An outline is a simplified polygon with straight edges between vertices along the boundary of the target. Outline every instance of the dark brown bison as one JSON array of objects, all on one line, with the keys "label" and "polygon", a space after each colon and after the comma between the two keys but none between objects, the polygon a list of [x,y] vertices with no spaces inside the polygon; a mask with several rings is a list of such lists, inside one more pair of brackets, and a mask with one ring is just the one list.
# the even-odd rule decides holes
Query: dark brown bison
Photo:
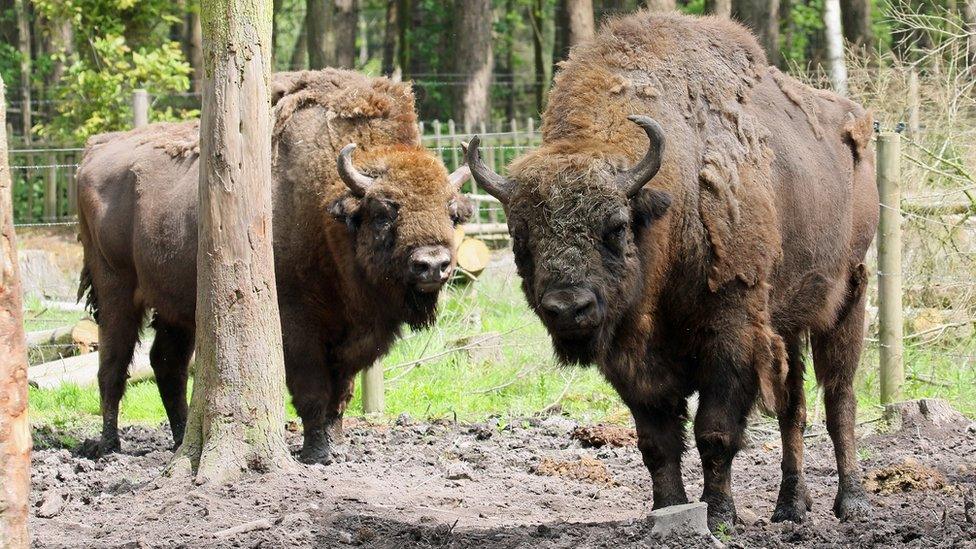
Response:
[{"label": "dark brown bison", "polygon": [[[429,325],[435,318],[438,291],[454,268],[453,227],[470,215],[470,205],[457,191],[467,168],[449,175],[441,161],[421,146],[410,86],[346,71],[328,70],[277,74],[273,83],[275,125],[273,139],[273,240],[287,384],[304,425],[303,461],[329,462],[331,438],[341,431],[341,416],[351,396],[354,375],[385,354],[405,322],[415,328]],[[197,249],[198,123],[157,124],[138,130],[92,137],[78,172],[80,237],[85,252],[79,299],[84,292],[100,326],[99,384],[103,421],[102,435],[91,450],[99,454],[119,449],[117,418],[127,372],[146,312],[152,310],[156,336],[149,356],[176,443],[181,441],[187,412],[186,393],[187,369],[194,345]]]},{"label": "dark brown bison", "polygon": [[876,229],[878,202],[869,147],[871,118],[860,106],[832,93],[814,90],[768,66],[763,52],[750,32],[726,19],[640,13],[608,22],[594,40],[575,48],[557,76],[544,117],[542,147],[514,161],[506,178],[492,172],[481,162],[476,139],[467,150],[468,162],[478,183],[505,204],[516,260],[528,301],[547,327],[559,358],[568,363],[596,363],[634,415],[643,459],[652,476],[654,508],[688,502],[680,474],[687,397],[697,390],[700,402],[693,427],[704,472],[704,494],[711,526],[736,518],[731,489],[731,465],[757,394],[778,411],[783,443],[782,481],[773,520],[801,521],[812,502],[802,476],[802,440],[805,423],[803,343],[809,334],[817,378],[824,388],[828,427],[836,452],[840,483],[833,511],[844,520],[867,506],[854,449],[855,400],[851,385],[861,350],[866,280],[864,258]]}]

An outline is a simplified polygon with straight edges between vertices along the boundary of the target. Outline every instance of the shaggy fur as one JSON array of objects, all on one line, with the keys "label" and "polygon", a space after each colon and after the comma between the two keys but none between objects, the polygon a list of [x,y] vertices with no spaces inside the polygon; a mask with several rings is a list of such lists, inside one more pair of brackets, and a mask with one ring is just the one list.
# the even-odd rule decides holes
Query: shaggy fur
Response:
[{"label": "shaggy fur", "polygon": [[[452,250],[453,227],[470,215],[470,207],[448,180],[448,173],[440,161],[421,147],[410,86],[379,78],[368,78],[350,71],[330,70],[276,74],[273,83],[274,104],[273,229],[276,277],[283,336],[287,384],[305,428],[304,459],[328,461],[330,436],[341,428],[341,415],[351,396],[353,376],[386,353],[404,322],[416,327],[430,325],[436,313],[436,294],[420,292],[407,279],[407,257],[418,246],[443,245]],[[104,426],[96,454],[118,449],[117,416],[128,367],[145,311],[153,309],[156,337],[150,357],[177,443],[181,439],[186,413],[187,364],[193,349],[197,252],[198,122],[158,125],[91,138],[78,174],[80,232],[85,258],[79,297],[87,291],[89,304],[97,312],[101,336],[99,378]],[[355,197],[337,175],[336,154],[347,143],[358,143],[354,161],[359,170],[377,178],[364,197]]]},{"label": "shaggy fur", "polygon": [[[783,480],[774,520],[802,520],[810,502],[802,476],[802,435],[804,423],[802,340],[810,334],[818,380],[824,385],[828,426],[837,451],[840,484],[834,512],[847,519],[866,504],[854,455],[852,381],[860,350],[866,276],[862,261],[876,229],[878,210],[869,145],[871,118],[860,106],[834,94],[812,89],[768,66],[762,50],[749,32],[728,19],[642,13],[608,21],[595,39],[574,49],[557,76],[544,117],[542,147],[516,160],[508,170],[516,188],[507,207],[516,258],[528,301],[547,325],[559,356],[566,362],[596,363],[635,415],[643,458],[652,476],[655,508],[687,502],[680,471],[687,397],[697,390],[701,401],[694,428],[705,477],[703,499],[709,504],[710,524],[734,520],[730,468],[756,395],[779,413],[784,446]],[[667,133],[663,164],[655,178],[631,200],[612,184],[614,174],[638,161],[648,149],[647,135],[626,117],[634,114],[654,117]],[[593,329],[562,330],[540,307],[546,292],[561,288],[582,288],[595,293],[602,321]],[[631,222],[623,230],[617,220],[623,217]]]}]

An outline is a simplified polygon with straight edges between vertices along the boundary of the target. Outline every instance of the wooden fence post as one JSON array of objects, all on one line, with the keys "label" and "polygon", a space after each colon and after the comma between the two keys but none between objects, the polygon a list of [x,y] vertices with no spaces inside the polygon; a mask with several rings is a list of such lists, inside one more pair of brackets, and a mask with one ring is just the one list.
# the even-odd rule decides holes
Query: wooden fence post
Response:
[{"label": "wooden fence post", "polygon": [[382,363],[378,361],[361,373],[361,387],[363,410],[365,414],[379,413],[383,413],[385,409],[384,394],[384,375]]},{"label": "wooden fence post", "polygon": [[44,184],[43,209],[43,220],[48,223],[57,221],[58,213],[57,158],[53,153],[46,156],[48,166],[45,173]]},{"label": "wooden fence post", "polygon": [[892,132],[882,132],[877,138],[877,182],[880,198],[880,217],[878,229],[878,281],[881,403],[885,404],[902,400],[904,383],[901,254],[900,165],[900,135]]},{"label": "wooden fence post", "polygon": [[149,121],[149,99],[147,90],[140,88],[133,91],[132,101],[133,113],[133,127],[138,128],[148,125]]},{"label": "wooden fence post", "polygon": [[908,115],[909,121],[908,125],[909,133],[912,139],[918,139],[918,135],[920,127],[920,98],[918,74],[917,70],[913,66],[910,70],[908,77]]}]

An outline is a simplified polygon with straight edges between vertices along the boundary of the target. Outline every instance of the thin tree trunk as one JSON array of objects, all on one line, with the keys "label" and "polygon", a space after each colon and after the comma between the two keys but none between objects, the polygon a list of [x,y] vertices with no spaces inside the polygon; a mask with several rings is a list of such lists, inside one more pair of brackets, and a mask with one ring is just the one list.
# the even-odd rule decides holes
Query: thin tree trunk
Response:
[{"label": "thin tree trunk", "polygon": [[357,0],[334,0],[335,48],[335,66],[350,69],[355,67],[356,51],[356,40],[359,21],[359,4]]},{"label": "thin tree trunk", "polygon": [[413,4],[412,0],[397,0],[398,4],[397,9],[398,35],[399,35],[398,48],[399,66],[401,70],[403,79],[407,79],[411,71],[411,57],[410,26],[412,21],[413,11]]},{"label": "thin tree trunk", "polygon": [[731,0],[705,0],[704,9],[705,7],[705,13],[710,14],[727,17],[731,17],[732,8],[732,4]]},{"label": "thin tree trunk", "polygon": [[66,62],[74,51],[74,34],[71,18],[58,18],[46,21],[46,25],[49,36],[46,46],[46,52],[52,56],[51,71],[47,79],[48,87],[56,85],[64,76],[67,66]]},{"label": "thin tree trunk", "polygon": [[174,461],[174,472],[195,471],[197,484],[228,482],[248,471],[265,472],[290,467],[291,459],[284,441],[284,368],[272,249],[271,158],[271,120],[269,96],[271,28],[271,0],[203,0],[201,14],[207,32],[204,43],[206,64],[201,123],[196,322],[197,329],[195,382],[184,441]]},{"label": "thin tree trunk", "polygon": [[306,23],[303,17],[299,27],[299,32],[289,63],[288,70],[305,70],[308,66],[308,49]]},{"label": "thin tree trunk", "polygon": [[20,93],[22,103],[21,107],[23,131],[23,138],[26,145],[30,146],[32,139],[32,112],[30,79],[32,74],[31,38],[28,0],[14,0],[14,4],[18,26],[18,47],[20,54]]},{"label": "thin tree trunk", "polygon": [[382,60],[382,73],[386,76],[391,76],[395,70],[397,55],[397,45],[399,33],[398,14],[398,8],[399,0],[387,0],[385,20],[384,37]]},{"label": "thin tree trunk", "polygon": [[976,0],[966,0],[963,10],[963,15],[966,23],[966,27],[968,35],[968,43],[969,63],[971,72],[975,71],[976,65]]},{"label": "thin tree trunk", "polygon": [[331,66],[335,63],[336,38],[334,21],[333,17],[334,13],[330,0],[307,0],[306,7],[306,28],[308,51],[308,64],[310,69],[320,69]]},{"label": "thin tree trunk", "polygon": [[780,64],[780,58],[778,45],[779,25],[779,0],[733,0],[732,5],[732,15],[752,30],[757,36],[766,53],[767,61],[772,65]]},{"label": "thin tree trunk", "polygon": [[455,72],[461,76],[460,85],[455,88],[453,113],[460,121],[467,132],[477,127],[479,123],[488,121],[490,110],[490,87],[492,79],[493,59],[491,32],[492,28],[492,11],[491,0],[457,0],[455,13],[456,27],[456,36],[464,38],[458,41],[455,54],[456,63]]},{"label": "thin tree trunk", "polygon": [[840,0],[824,0],[824,19],[828,50],[828,66],[831,83],[834,90],[841,95],[847,95],[847,73],[844,52],[844,41],[841,26]]},{"label": "thin tree trunk", "polygon": [[593,37],[595,33],[595,25],[593,5],[592,0],[562,0],[557,6],[557,14],[554,51],[554,60],[562,60],[567,58],[570,50],[574,46]]},{"label": "thin tree trunk", "polygon": [[[515,65],[516,61],[515,46],[517,41],[515,25],[509,25],[509,32],[506,38],[506,47],[505,66],[504,71],[508,86],[508,91],[506,99],[506,118],[509,120],[514,119],[516,115],[516,76]],[[505,13],[510,14],[516,12],[515,0],[506,0],[505,5]]]},{"label": "thin tree trunk", "polygon": [[532,27],[533,51],[535,74],[535,90],[536,110],[537,114],[542,112],[544,104],[546,89],[546,71],[543,47],[543,4],[544,0],[534,0],[530,10],[530,19]]},{"label": "thin tree trunk", "polygon": [[272,7],[272,45],[271,49],[272,53],[272,71],[279,70],[279,54],[278,49],[280,34],[280,17],[283,4],[283,0],[273,0]]},{"label": "thin tree trunk", "polygon": [[22,293],[13,220],[12,189],[8,160],[6,128],[6,106],[4,83],[0,80],[0,167],[0,547],[7,549],[25,549],[30,546],[27,525],[30,482],[30,465],[31,437],[27,412],[28,402],[27,350],[23,324]]},{"label": "thin tree trunk", "polygon": [[358,52],[358,62],[360,67],[365,66],[369,61],[369,35],[366,20],[361,10],[358,19],[358,33],[361,38],[359,41]]},{"label": "thin tree trunk", "polygon": [[192,68],[192,88],[194,92],[201,93],[204,78],[203,69],[203,46],[202,29],[200,15],[201,4],[197,2],[191,6],[187,16],[187,21],[188,41],[186,45],[187,51],[187,58]]},{"label": "thin tree trunk", "polygon": [[871,27],[871,0],[840,0],[840,7],[844,38],[854,46],[858,48],[870,49],[873,44],[873,39]]},{"label": "thin tree trunk", "polygon": [[667,11],[674,11],[676,8],[676,4],[675,0],[644,0],[644,5],[650,11],[656,11],[660,12]]}]

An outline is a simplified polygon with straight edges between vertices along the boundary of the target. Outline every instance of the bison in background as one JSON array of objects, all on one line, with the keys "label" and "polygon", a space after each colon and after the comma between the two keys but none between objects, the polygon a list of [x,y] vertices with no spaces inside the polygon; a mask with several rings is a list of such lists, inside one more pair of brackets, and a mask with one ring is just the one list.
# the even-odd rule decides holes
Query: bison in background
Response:
[{"label": "bison in background", "polygon": [[[324,71],[285,73],[274,75],[273,192],[273,241],[287,385],[304,426],[303,461],[328,463],[332,438],[341,432],[342,414],[352,394],[354,375],[386,353],[404,323],[416,328],[427,326],[435,320],[438,291],[454,268],[453,227],[470,216],[471,208],[457,190],[467,174],[466,167],[449,175],[441,161],[421,146],[410,85],[329,68]],[[153,125],[132,131],[95,136],[89,142],[78,173],[80,237],[85,252],[79,299],[84,293],[100,327],[99,385],[103,420],[102,436],[88,450],[98,455],[120,449],[117,425],[119,402],[124,392],[127,372],[146,312],[152,310],[156,337],[149,356],[176,443],[181,442],[187,413],[186,390],[188,362],[194,349],[199,155],[197,122]]]},{"label": "bison in background", "polygon": [[803,343],[809,336],[817,379],[824,388],[828,430],[835,447],[840,482],[833,512],[845,520],[868,506],[855,454],[853,378],[861,351],[867,277],[863,260],[875,232],[879,211],[870,141],[871,118],[860,106],[836,94],[812,89],[770,67],[753,35],[729,19],[641,13],[608,21],[595,39],[575,48],[557,76],[544,117],[542,147],[512,162],[507,179],[490,171],[480,159],[476,138],[467,149],[467,160],[478,183],[505,204],[516,261],[528,302],[546,325],[558,356],[566,363],[596,363],[634,415],[643,459],[652,477],[654,508],[688,502],[681,476],[687,397],[696,390],[701,400],[693,426],[705,478],[701,500],[707,503],[710,526],[735,520],[730,472],[750,411],[759,394],[778,412],[783,445],[782,480],[773,520],[801,521],[812,502],[802,474],[805,421]]}]

